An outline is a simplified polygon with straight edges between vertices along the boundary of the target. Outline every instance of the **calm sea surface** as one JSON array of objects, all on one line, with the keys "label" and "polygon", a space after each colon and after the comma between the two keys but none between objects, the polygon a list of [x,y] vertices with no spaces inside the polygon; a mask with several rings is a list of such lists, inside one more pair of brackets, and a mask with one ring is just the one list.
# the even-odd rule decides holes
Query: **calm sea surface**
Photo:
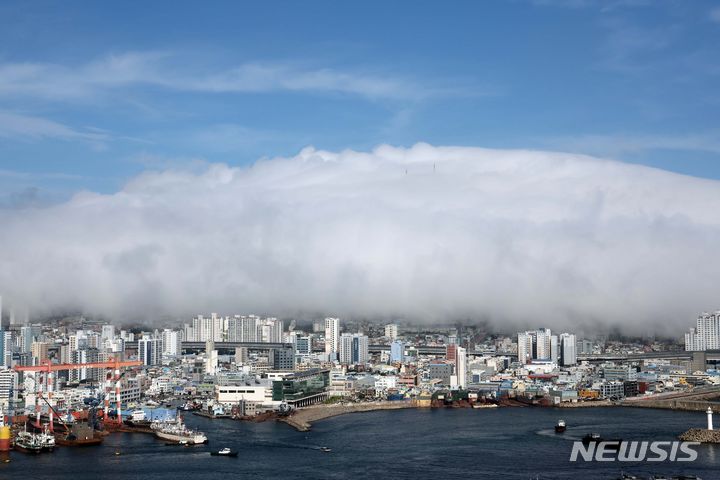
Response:
[{"label": "calm sea surface", "polygon": [[[630,408],[550,409],[530,408],[484,409],[396,410],[345,415],[316,423],[311,432],[299,433],[284,424],[271,422],[255,424],[224,420],[211,420],[186,414],[186,423],[207,433],[211,444],[198,447],[169,446],[147,434],[111,434],[102,446],[83,449],[60,447],[53,453],[33,456],[11,451],[9,463],[0,463],[0,478],[57,479],[130,479],[205,480],[214,479],[435,479],[460,478],[547,479],[615,479],[624,471],[645,479],[654,474],[695,474],[706,480],[720,480],[720,446],[698,446],[699,458],[693,463],[643,463],[637,464],[569,462],[572,441],[589,432],[598,432],[608,438],[622,438],[626,440],[671,440],[688,428],[704,426],[706,414]],[[238,458],[211,457],[208,451],[227,446],[240,451]],[[562,435],[555,434],[552,427],[560,417],[566,420],[569,429]],[[322,445],[332,447],[332,453],[321,452]]]}]

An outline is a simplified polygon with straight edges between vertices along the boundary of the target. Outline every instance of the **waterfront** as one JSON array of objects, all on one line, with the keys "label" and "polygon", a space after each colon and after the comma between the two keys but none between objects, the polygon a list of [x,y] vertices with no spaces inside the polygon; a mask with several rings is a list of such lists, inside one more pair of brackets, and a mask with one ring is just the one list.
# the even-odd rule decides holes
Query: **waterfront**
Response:
[{"label": "waterfront", "polygon": [[[210,440],[209,446],[191,447],[168,446],[147,434],[112,434],[101,447],[80,449],[58,448],[55,453],[32,456],[12,452],[10,463],[0,463],[0,479],[28,472],[37,480],[71,477],[80,480],[100,478],[143,479],[216,479],[228,474],[236,478],[274,478],[291,479],[314,478],[426,478],[457,477],[528,479],[613,479],[619,476],[621,469],[644,478],[652,474],[697,474],[705,480],[719,479],[716,468],[720,453],[718,446],[704,445],[697,447],[698,459],[694,463],[633,464],[568,462],[572,441],[591,431],[628,440],[671,440],[690,427],[704,424],[704,415],[699,413],[623,408],[570,409],[503,408],[499,409],[407,409],[343,415],[317,422],[309,432],[297,432],[289,426],[278,422],[255,423],[208,419],[192,415],[186,415],[187,424],[205,431]],[[238,449],[241,453],[237,459],[212,457],[207,453],[226,446]],[[567,421],[568,431],[563,435],[555,435],[552,425],[561,417]],[[323,446],[332,447],[331,454],[320,451]]]}]

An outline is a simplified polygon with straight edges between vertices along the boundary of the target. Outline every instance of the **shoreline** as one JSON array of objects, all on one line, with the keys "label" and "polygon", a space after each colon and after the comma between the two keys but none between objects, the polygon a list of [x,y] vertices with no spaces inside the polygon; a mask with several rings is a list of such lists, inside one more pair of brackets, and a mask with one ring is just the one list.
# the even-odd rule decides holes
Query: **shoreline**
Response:
[{"label": "shoreline", "polygon": [[[411,408],[461,408],[452,406],[442,407],[422,407],[412,400],[392,401],[352,404],[347,405],[335,404],[327,405],[323,404],[307,407],[297,410],[289,416],[276,419],[287,424],[299,431],[304,432],[309,431],[314,423],[325,419],[347,414],[383,410],[391,410]],[[588,408],[610,408],[615,407],[638,408],[636,407],[681,411],[699,411],[693,408],[678,408],[677,406],[650,404],[639,405],[634,402],[622,403],[617,403],[609,401],[594,401],[590,402],[566,403],[547,406],[538,406],[534,408],[554,408],[565,409]],[[513,408],[515,407],[502,406],[499,408]]]}]

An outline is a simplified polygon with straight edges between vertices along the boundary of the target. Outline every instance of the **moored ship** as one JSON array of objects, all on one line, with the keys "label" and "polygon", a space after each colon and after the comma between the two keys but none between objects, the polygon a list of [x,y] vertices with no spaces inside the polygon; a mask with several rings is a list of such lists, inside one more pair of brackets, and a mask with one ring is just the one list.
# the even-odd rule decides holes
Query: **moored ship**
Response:
[{"label": "moored ship", "polygon": [[132,427],[141,428],[146,427],[150,427],[152,422],[147,418],[145,411],[141,409],[136,410],[132,411],[128,418],[124,422],[124,424]]},{"label": "moored ship", "polygon": [[42,432],[38,434],[41,445],[42,451],[46,452],[50,452],[54,451],[55,446],[56,442],[55,436],[50,432],[49,432],[47,426]]},{"label": "moored ship", "polygon": [[171,442],[187,444],[191,445],[207,443],[208,439],[203,432],[195,431],[187,428],[179,415],[176,419],[167,421],[157,421],[153,422],[151,427],[158,438]]},{"label": "moored ship", "polygon": [[177,405],[177,409],[183,411],[196,411],[201,409],[203,407],[200,403],[192,401],[188,401],[183,404],[178,406]]},{"label": "moored ship", "polygon": [[41,453],[43,449],[42,439],[41,439],[39,434],[24,431],[18,433],[15,439],[14,446],[15,450],[27,453]]},{"label": "moored ship", "polygon": [[62,432],[56,432],[55,437],[56,442],[58,445],[69,446],[94,446],[99,445],[103,442],[104,437],[96,433],[92,427],[83,423],[77,423],[67,430]]}]

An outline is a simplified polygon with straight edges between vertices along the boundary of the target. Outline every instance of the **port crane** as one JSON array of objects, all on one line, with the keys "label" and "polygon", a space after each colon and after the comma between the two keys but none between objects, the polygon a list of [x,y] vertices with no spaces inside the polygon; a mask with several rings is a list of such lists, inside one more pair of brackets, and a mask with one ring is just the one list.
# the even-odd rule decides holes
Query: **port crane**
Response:
[{"label": "port crane", "polygon": [[[46,401],[50,406],[52,397],[53,381],[53,373],[58,371],[88,368],[107,368],[105,379],[105,420],[108,421],[109,407],[109,393],[112,387],[112,382],[115,381],[115,396],[117,412],[116,420],[117,424],[122,424],[120,390],[121,368],[139,366],[144,364],[140,361],[124,361],[117,358],[108,361],[71,364],[56,364],[48,361],[32,366],[15,366],[14,370],[21,372],[36,372],[42,379],[35,381],[36,389],[35,401],[36,427],[40,428],[41,406],[39,401],[42,396],[42,386],[44,382],[48,398]],[[54,414],[54,408],[49,409],[49,428],[53,430]]]}]

